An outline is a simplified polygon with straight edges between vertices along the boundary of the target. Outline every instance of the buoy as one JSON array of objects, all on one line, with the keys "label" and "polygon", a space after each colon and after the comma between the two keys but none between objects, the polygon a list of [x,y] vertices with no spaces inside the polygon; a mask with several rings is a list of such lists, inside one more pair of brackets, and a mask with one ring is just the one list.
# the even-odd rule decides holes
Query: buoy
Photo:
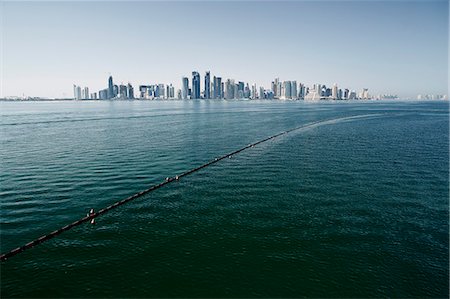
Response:
[{"label": "buoy", "polygon": [[177,180],[179,179],[178,175],[174,178]]},{"label": "buoy", "polygon": [[90,223],[93,224],[95,224],[95,219],[92,219]]},{"label": "buoy", "polygon": [[169,177],[166,177],[165,181],[166,180],[167,183],[169,181]]},{"label": "buoy", "polygon": [[94,214],[94,209],[91,209],[90,212],[90,214]]}]

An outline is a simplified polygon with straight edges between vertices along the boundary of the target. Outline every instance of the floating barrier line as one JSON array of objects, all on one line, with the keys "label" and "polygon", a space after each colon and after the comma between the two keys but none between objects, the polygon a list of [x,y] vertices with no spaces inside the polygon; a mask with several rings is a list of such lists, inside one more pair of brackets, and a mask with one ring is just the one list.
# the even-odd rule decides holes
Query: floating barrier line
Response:
[{"label": "floating barrier line", "polygon": [[[318,124],[337,120],[350,119],[355,118],[355,116],[351,117],[337,118],[318,121],[296,127],[271,136],[256,142],[224,155],[174,177],[169,177],[159,184],[154,185],[147,189],[130,196],[96,212],[88,214],[88,215],[70,224],[64,226],[46,235],[40,237],[34,240],[3,254],[1,254],[0,259],[2,262],[22,252],[46,241],[53,238],[62,233],[91,220],[109,211],[150,192],[154,191],[183,177],[191,174],[218,162],[226,158],[228,158],[241,152],[247,149],[289,133],[293,131],[314,126]],[[376,114],[368,114],[370,115],[356,116],[358,118],[366,116],[373,116]]]}]

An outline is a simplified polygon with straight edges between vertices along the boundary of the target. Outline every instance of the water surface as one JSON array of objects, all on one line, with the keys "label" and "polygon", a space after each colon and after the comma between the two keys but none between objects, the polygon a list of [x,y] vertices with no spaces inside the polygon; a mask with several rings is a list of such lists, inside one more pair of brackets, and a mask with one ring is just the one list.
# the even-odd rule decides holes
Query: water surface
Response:
[{"label": "water surface", "polygon": [[163,180],[255,141],[294,127],[318,121],[323,122],[254,147],[118,208],[99,218],[95,226],[85,224],[10,259],[1,266],[1,297],[365,297],[447,297],[449,285],[449,214],[448,102],[324,102],[316,103],[263,101],[259,102],[219,101],[152,102],[148,101],[81,101],[75,102],[0,102],[0,142],[1,251],[5,252],[84,216],[90,208],[100,209]]}]

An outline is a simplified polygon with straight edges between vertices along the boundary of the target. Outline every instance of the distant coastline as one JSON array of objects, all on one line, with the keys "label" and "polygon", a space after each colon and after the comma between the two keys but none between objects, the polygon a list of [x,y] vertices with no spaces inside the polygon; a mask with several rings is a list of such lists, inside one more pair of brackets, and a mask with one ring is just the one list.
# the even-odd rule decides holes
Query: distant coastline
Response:
[{"label": "distant coastline", "polygon": [[391,98],[369,99],[340,100],[326,99],[315,100],[293,99],[224,99],[105,99],[107,100],[91,99],[81,100],[70,98],[29,98],[25,99],[9,98],[0,98],[0,102],[58,102],[62,101],[85,102],[178,102],[201,101],[219,102],[224,101],[234,101],[257,102],[275,101],[286,102],[306,102],[310,103],[327,102],[362,102],[385,101],[414,101],[418,102],[423,101],[448,101],[448,98],[419,99],[411,98]]}]

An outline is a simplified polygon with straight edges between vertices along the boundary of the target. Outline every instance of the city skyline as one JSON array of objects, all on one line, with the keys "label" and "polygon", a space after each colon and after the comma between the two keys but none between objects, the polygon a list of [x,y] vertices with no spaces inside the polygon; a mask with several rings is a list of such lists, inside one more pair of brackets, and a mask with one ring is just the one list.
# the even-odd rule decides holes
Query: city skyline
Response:
[{"label": "city skyline", "polygon": [[0,3],[2,18],[2,75],[0,97],[27,95],[54,98],[70,98],[72,83],[98,91],[104,87],[104,78],[115,73],[122,79],[117,82],[140,84],[147,82],[173,83],[176,89],[182,89],[181,78],[196,69],[201,71],[201,84],[205,83],[203,69],[211,72],[210,82],[213,83],[213,74],[220,74],[222,78],[234,78],[268,88],[274,77],[296,80],[310,86],[319,82],[348,86],[357,91],[369,87],[374,94],[396,94],[402,97],[414,97],[418,94],[448,94],[448,1],[380,2],[367,1],[333,2],[307,2],[303,1],[271,2],[238,1],[228,2],[110,2],[21,2],[9,1]]},{"label": "city skyline", "polygon": [[[73,84],[73,99],[79,100],[86,99],[100,100],[119,99],[139,99],[143,100],[164,99],[176,99],[180,100],[195,99],[251,99],[314,100],[326,99],[341,100],[364,99],[394,99],[399,97],[397,95],[387,94],[373,95],[369,94],[368,88],[363,88],[359,93],[355,90],[347,88],[342,88],[335,83],[330,87],[325,84],[318,83],[308,86],[301,82],[297,83],[297,80],[282,80],[278,77],[273,80],[268,88],[265,86],[259,86],[254,83],[250,85],[249,82],[241,81],[229,78],[223,78],[213,74],[213,81],[211,81],[211,71],[205,71],[204,82],[199,71],[192,71],[192,75],[191,80],[185,76],[181,78],[181,88],[175,90],[174,84],[156,83],[139,84],[138,94],[135,94],[133,85],[129,82],[126,84],[114,84],[113,76],[109,75],[106,88],[90,93],[88,86],[83,87]],[[436,99],[447,99],[447,95],[437,95]]]}]

